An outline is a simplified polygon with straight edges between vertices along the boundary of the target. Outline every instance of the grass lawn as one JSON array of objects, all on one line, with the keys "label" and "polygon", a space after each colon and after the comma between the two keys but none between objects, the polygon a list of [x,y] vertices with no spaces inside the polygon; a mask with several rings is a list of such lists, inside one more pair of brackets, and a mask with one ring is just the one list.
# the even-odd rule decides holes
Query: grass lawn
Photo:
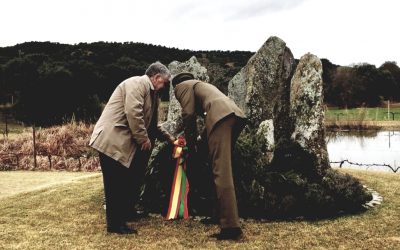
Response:
[{"label": "grass lawn", "polygon": [[29,171],[2,171],[0,174],[0,199],[18,194],[20,193],[29,192],[46,188],[56,185],[61,185],[72,182],[75,182],[82,178],[95,175],[100,175],[100,173],[76,172],[51,172]]},{"label": "grass lawn", "polygon": [[[349,215],[336,218],[313,221],[298,220],[278,221],[266,221],[244,220],[242,225],[248,240],[241,242],[219,242],[208,235],[218,232],[218,226],[212,225],[204,225],[195,220],[181,221],[166,221],[160,217],[150,217],[132,223],[139,231],[138,235],[123,236],[105,233],[105,214],[101,204],[103,193],[101,176],[99,175],[82,179],[62,185],[58,185],[26,193],[22,193],[0,199],[0,249],[181,249],[188,248],[217,249],[221,248],[234,249],[400,249],[400,175],[395,174],[348,170],[340,170],[350,173],[359,178],[370,187],[376,190],[383,196],[384,200],[381,205],[359,215]],[[10,176],[1,175],[1,181],[8,179],[17,181],[18,176]]]}]

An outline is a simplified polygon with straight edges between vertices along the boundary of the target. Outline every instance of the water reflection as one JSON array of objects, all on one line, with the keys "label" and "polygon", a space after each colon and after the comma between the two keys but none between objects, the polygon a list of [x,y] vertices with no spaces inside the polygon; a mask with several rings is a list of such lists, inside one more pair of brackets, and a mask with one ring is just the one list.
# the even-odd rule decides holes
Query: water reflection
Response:
[{"label": "water reflection", "polygon": [[[376,131],[373,130],[369,131],[350,131],[328,132],[326,138],[330,162],[340,162],[346,160],[360,164],[376,164],[381,165],[386,164],[392,166],[395,170],[400,164],[400,131]],[[382,166],[360,166],[352,165],[346,162],[342,167],[386,171],[392,171],[390,168]],[[332,164],[333,167],[338,167],[340,164]]]}]

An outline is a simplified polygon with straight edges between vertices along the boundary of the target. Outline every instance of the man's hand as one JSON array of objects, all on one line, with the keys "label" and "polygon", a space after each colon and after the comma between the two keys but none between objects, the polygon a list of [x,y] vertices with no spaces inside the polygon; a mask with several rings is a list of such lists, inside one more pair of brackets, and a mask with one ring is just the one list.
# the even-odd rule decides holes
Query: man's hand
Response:
[{"label": "man's hand", "polygon": [[146,142],[144,142],[141,146],[141,150],[144,151],[150,150],[152,146],[151,143],[151,142],[148,138]]},{"label": "man's hand", "polygon": [[174,136],[170,135],[167,140],[168,143],[173,145],[176,140],[176,138]]}]

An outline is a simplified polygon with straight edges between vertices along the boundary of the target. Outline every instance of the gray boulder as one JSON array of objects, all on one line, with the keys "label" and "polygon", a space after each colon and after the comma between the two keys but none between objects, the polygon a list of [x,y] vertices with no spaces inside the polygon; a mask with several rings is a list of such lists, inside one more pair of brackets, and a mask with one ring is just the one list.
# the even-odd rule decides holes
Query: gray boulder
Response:
[{"label": "gray boulder", "polygon": [[289,48],[287,48],[284,41],[277,37],[270,37],[258,51],[250,59],[246,66],[240,70],[238,74],[233,77],[228,86],[228,96],[232,98],[245,113],[249,119],[250,125],[257,129],[261,122],[265,120],[274,119],[274,107],[281,102],[282,97],[289,97],[289,85],[295,62],[292,54]]},{"label": "gray boulder", "polygon": [[[167,121],[161,125],[165,128],[165,129],[175,136],[182,132],[183,128],[182,126],[181,107],[179,103],[175,97],[173,88],[171,83],[169,91],[170,100],[169,104],[168,111]],[[182,62],[174,61],[169,64],[168,67],[170,71],[173,76],[179,73],[184,72],[189,72],[193,74],[195,78],[209,83],[209,77],[207,73],[207,69],[199,63],[196,57],[192,56],[188,61]],[[202,121],[198,121],[198,123],[202,124]]]},{"label": "gray boulder", "polygon": [[273,157],[273,153],[275,145],[274,136],[274,128],[273,121],[272,119],[270,120],[266,120],[262,122],[261,123],[256,133],[258,137],[259,136],[264,138],[265,151],[266,149],[265,155],[266,163],[269,164],[271,163]]},{"label": "gray boulder", "polygon": [[310,167],[314,168],[309,171],[316,171],[320,176],[324,175],[326,169],[329,168],[329,163],[325,137],[323,98],[322,63],[319,58],[309,53],[301,58],[291,82],[290,99],[290,115],[294,123],[294,130],[291,136],[291,140],[298,144],[308,153],[315,156],[315,162]]},{"label": "gray boulder", "polygon": [[273,151],[275,143],[274,140],[274,131],[273,120],[266,120],[262,122],[261,123],[257,131],[257,135],[259,136],[263,136],[265,139],[265,146],[267,151]]}]

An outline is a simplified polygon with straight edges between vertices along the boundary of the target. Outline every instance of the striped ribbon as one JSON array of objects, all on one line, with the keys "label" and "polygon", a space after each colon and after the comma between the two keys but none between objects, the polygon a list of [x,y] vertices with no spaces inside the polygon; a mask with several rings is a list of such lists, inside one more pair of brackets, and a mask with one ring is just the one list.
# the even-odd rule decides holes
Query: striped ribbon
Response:
[{"label": "striped ribbon", "polygon": [[176,160],[176,164],[174,176],[172,184],[169,206],[168,211],[166,218],[168,220],[180,218],[188,219],[188,214],[187,197],[189,190],[189,183],[186,174],[186,158],[185,160],[187,150],[185,138],[181,136],[174,143],[173,158],[177,159]]}]

